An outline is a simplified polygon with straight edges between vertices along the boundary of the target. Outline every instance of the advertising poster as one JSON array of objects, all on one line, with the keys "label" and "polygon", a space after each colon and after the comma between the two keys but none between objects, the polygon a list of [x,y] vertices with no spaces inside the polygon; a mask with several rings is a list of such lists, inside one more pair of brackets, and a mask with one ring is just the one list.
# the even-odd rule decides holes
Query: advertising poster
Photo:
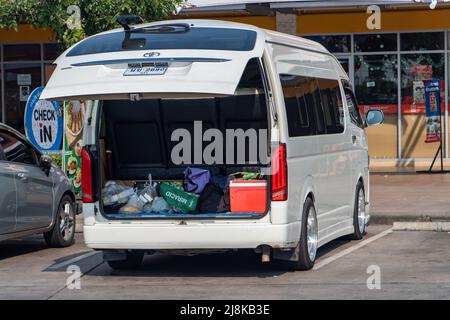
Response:
[{"label": "advertising poster", "polygon": [[425,91],[424,82],[420,80],[421,81],[414,81],[413,84],[413,91],[414,97],[413,95],[414,104],[424,105],[425,103]]},{"label": "advertising poster", "polygon": [[440,106],[440,86],[438,80],[433,80],[425,82],[425,89],[426,111],[426,143],[440,142],[441,136],[441,123],[440,119],[441,115]]},{"label": "advertising poster", "polygon": [[34,146],[35,146],[40,150],[47,153],[60,152],[63,133],[63,122],[61,108],[59,102],[51,102],[47,100],[41,100],[40,97],[44,87],[38,87],[29,95],[25,110],[25,129],[26,135]]},{"label": "advertising poster", "polygon": [[85,101],[72,101],[64,101],[64,127],[63,160],[63,165],[67,175],[72,182],[77,195],[81,195],[81,161],[82,139],[84,116],[86,108]]}]

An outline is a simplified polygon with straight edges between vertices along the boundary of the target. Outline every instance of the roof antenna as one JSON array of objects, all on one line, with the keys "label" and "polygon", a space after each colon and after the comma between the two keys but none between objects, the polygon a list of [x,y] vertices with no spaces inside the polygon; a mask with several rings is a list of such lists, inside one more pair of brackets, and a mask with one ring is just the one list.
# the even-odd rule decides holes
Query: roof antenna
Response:
[{"label": "roof antenna", "polygon": [[122,15],[124,16],[119,16],[116,20],[124,29],[126,31],[130,31],[131,29],[129,25],[130,24],[136,24],[143,23],[144,21],[140,16],[134,15]]}]

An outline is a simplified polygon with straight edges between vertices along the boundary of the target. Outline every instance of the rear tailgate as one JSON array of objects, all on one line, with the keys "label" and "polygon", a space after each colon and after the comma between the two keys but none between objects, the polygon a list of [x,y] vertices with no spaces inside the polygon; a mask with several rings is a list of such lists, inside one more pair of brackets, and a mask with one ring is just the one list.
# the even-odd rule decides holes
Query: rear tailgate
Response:
[{"label": "rear tailgate", "polygon": [[[149,58],[143,57],[143,52],[108,53],[71,57],[65,57],[58,60],[56,69],[41,95],[41,99],[59,99],[68,98],[77,99],[81,98],[90,99],[101,97],[105,95],[114,95],[118,97],[134,93],[198,93],[230,95],[234,93],[246,64],[251,57],[249,53],[216,51],[198,52],[174,50],[159,52],[158,58]],[[153,67],[163,69],[161,74],[133,75],[125,75],[126,71],[132,68]]]}]

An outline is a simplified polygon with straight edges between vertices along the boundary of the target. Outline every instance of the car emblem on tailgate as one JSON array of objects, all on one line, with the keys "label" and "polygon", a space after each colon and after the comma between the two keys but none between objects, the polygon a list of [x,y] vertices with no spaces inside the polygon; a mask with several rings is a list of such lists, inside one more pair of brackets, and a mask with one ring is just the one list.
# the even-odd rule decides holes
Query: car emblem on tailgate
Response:
[{"label": "car emblem on tailgate", "polygon": [[146,54],[145,52],[143,56],[146,57],[156,57],[160,56],[160,53],[158,52],[147,52]]}]

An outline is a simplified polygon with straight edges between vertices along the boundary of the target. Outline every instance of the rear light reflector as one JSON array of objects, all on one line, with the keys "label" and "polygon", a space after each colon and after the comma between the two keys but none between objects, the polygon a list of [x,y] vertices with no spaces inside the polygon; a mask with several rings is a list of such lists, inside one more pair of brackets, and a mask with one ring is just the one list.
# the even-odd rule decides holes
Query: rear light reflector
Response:
[{"label": "rear light reflector", "polygon": [[271,182],[272,192],[272,201],[287,201],[287,174],[286,151],[286,144],[280,144],[274,151],[272,157],[272,178]]},{"label": "rear light reflector", "polygon": [[90,154],[87,149],[83,146],[82,153],[82,201],[88,203],[92,203],[93,201],[93,189],[92,162]]}]

